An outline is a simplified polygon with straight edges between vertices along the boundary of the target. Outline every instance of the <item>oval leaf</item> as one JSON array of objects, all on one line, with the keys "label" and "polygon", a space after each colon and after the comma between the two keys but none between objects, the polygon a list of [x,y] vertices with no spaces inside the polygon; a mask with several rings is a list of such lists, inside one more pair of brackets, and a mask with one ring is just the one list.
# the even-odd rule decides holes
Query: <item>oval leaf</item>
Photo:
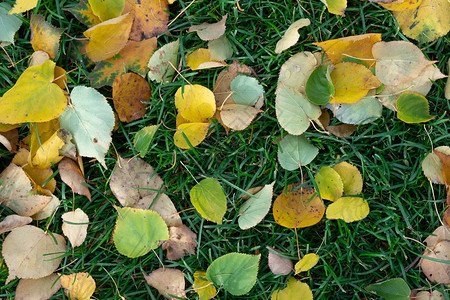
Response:
[{"label": "oval leaf", "polygon": [[213,178],[206,178],[200,182],[191,189],[190,194],[191,201],[193,205],[196,209],[205,219],[209,220],[218,224],[222,224],[222,219],[225,214],[227,207],[227,200],[223,190],[218,180]]},{"label": "oval leaf", "polygon": [[329,102],[331,98],[335,93],[333,85],[330,75],[334,65],[320,65],[313,71],[307,81],[305,88],[305,92],[308,100],[315,104],[319,105],[323,105]]},{"label": "oval leaf", "polygon": [[253,196],[242,205],[239,212],[240,215],[238,219],[239,227],[244,230],[255,226],[262,221],[269,211],[272,202],[273,186],[275,182],[269,185],[265,185],[264,188]]},{"label": "oval leaf", "polygon": [[396,105],[398,111],[397,116],[398,118],[407,123],[416,123],[427,122],[435,117],[429,114],[429,107],[428,100],[423,96],[419,94],[411,92],[403,92],[397,100]]},{"label": "oval leaf", "polygon": [[292,171],[297,169],[308,164],[316,157],[318,153],[318,149],[314,146],[303,136],[298,136],[288,135],[281,140],[280,145],[278,151],[278,160],[281,165],[284,169]]},{"label": "oval leaf", "polygon": [[363,198],[355,197],[342,197],[327,207],[326,214],[326,219],[341,219],[348,223],[361,220],[365,218],[369,213],[369,206],[367,202]]}]

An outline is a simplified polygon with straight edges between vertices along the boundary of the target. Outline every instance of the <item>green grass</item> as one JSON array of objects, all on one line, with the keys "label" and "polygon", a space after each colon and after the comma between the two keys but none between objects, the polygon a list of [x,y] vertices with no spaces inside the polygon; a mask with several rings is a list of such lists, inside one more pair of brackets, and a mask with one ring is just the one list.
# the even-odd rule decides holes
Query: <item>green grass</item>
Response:
[{"label": "green grass", "polygon": [[[122,157],[131,157],[137,154],[131,143],[135,133],[144,126],[163,123],[155,137],[155,142],[145,160],[155,168],[166,184],[168,194],[181,214],[183,222],[198,235],[197,253],[177,261],[167,261],[161,249],[137,259],[129,259],[119,254],[112,243],[112,233],[117,213],[112,206],[119,204],[112,194],[108,184],[116,162],[115,152],[112,147],[106,158],[107,171],[97,162],[84,159],[86,175],[92,194],[92,202],[81,196],[73,195],[71,189],[58,179],[57,195],[62,201],[55,218],[36,223],[41,227],[47,226],[51,232],[61,233],[61,213],[80,207],[90,218],[87,239],[83,245],[75,249],[69,246],[58,273],[89,272],[98,284],[94,295],[95,299],[120,299],[119,295],[129,299],[163,299],[156,290],[146,285],[143,275],[161,267],[157,255],[167,267],[177,268],[185,272],[188,299],[197,299],[191,287],[195,270],[205,270],[214,259],[231,252],[262,253],[257,282],[249,294],[237,297],[221,290],[215,299],[269,299],[274,289],[283,288],[289,276],[274,276],[267,266],[267,246],[275,247],[297,261],[297,244],[295,232],[276,224],[271,213],[255,228],[243,231],[238,228],[237,219],[242,193],[235,186],[243,189],[275,182],[274,191],[278,196],[286,185],[304,180],[311,184],[312,177],[321,167],[344,161],[354,164],[362,171],[364,182],[363,193],[372,210],[365,220],[348,224],[334,220],[323,220],[315,226],[297,230],[300,255],[316,251],[321,257],[318,265],[309,272],[296,277],[311,286],[315,299],[369,299],[374,297],[363,288],[380,280],[398,277],[404,278],[412,289],[430,286],[417,264],[411,265],[424,249],[420,242],[439,226],[438,212],[443,212],[445,193],[444,186],[431,186],[422,173],[421,160],[434,147],[450,144],[449,117],[450,106],[443,94],[444,80],[437,81],[428,96],[431,112],[437,118],[424,124],[406,124],[396,118],[395,113],[384,109],[383,117],[370,124],[360,126],[351,137],[343,139],[325,135],[310,128],[306,135],[320,150],[316,159],[301,171],[285,171],[277,162],[277,140],[285,134],[275,118],[274,93],[280,67],[289,57],[300,51],[318,51],[313,42],[366,33],[382,33],[383,40],[406,40],[391,13],[368,1],[349,1],[345,17],[330,15],[320,1],[239,1],[243,11],[239,11],[234,0],[196,1],[171,26],[168,33],[158,39],[159,46],[180,38],[183,60],[187,50],[207,46],[193,33],[185,33],[190,25],[216,21],[228,12],[227,33],[235,52],[233,59],[253,67],[266,90],[266,102],[263,111],[246,130],[227,134],[220,124],[214,123],[208,138],[193,150],[183,151],[173,144],[176,110],[174,103],[174,92],[186,82],[179,76],[170,84],[158,85],[151,82],[152,94],[148,112],[143,119],[121,126],[113,135],[113,144]],[[67,29],[61,39],[60,51],[55,63],[67,70],[77,69],[68,75],[70,88],[79,85],[89,85],[86,75],[92,68],[71,55],[74,41],[71,37],[81,37],[85,28],[65,9],[74,5],[76,0],[60,1],[41,1],[33,12],[42,14],[55,25]],[[195,210],[190,210],[189,191],[203,177],[214,177],[220,180],[228,199],[228,208],[223,225],[216,225],[203,219]],[[5,48],[15,65],[11,67],[5,54],[0,51],[0,96],[10,88],[27,66],[27,58],[33,51],[31,46],[28,13],[16,39],[16,44]],[[300,30],[301,38],[296,45],[279,55],[274,54],[275,44],[290,24],[300,18],[310,18],[311,25]],[[439,60],[438,66],[443,72],[449,56],[449,36],[430,44],[419,45],[429,59]],[[181,74],[192,83],[198,83],[212,89],[220,69],[190,71],[182,61]],[[13,299],[18,279],[0,287],[0,299]],[[191,2],[180,0],[171,7],[171,20]],[[2,146],[0,150],[2,170],[8,165],[12,156]],[[111,97],[111,87],[99,89],[107,97]],[[61,289],[52,299],[67,299]],[[2,206],[0,210],[1,218],[12,211]],[[443,285],[431,285],[450,297]],[[7,270],[0,271],[0,283],[7,278]],[[23,137],[27,135],[26,125],[20,132]],[[7,234],[0,235],[1,243]]]}]

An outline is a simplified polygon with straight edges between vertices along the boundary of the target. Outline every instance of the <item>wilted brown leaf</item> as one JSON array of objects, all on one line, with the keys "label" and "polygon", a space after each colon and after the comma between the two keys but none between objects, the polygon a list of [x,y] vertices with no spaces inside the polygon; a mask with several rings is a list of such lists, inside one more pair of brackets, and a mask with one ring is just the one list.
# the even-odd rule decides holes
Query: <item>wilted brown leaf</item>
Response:
[{"label": "wilted brown leaf", "polygon": [[181,271],[177,269],[167,268],[160,268],[155,270],[147,276],[144,276],[147,283],[151,286],[157,289],[159,293],[168,299],[173,300],[177,299],[171,296],[175,296],[181,298],[187,298],[185,292],[185,282],[184,275]]},{"label": "wilted brown leaf", "polygon": [[178,260],[188,254],[195,254],[195,250],[197,246],[195,239],[197,238],[197,235],[184,225],[176,227],[169,227],[169,240],[165,241],[162,245],[162,250],[167,250],[167,259],[172,260]]},{"label": "wilted brown leaf", "polygon": [[73,192],[82,195],[86,196],[91,201],[91,195],[89,190],[87,186],[82,183],[86,183],[86,182],[78,164],[70,158],[64,158],[58,165],[59,174],[60,174],[62,181],[72,188]]},{"label": "wilted brown leaf", "polygon": [[293,268],[293,264],[292,260],[289,259],[279,255],[277,250],[271,247],[268,248],[270,248],[268,252],[268,264],[270,269],[273,274],[277,275],[281,274],[282,275],[287,275],[291,272]]},{"label": "wilted brown leaf", "polygon": [[15,296],[15,300],[40,300],[49,299],[60,289],[61,285],[60,280],[58,275],[54,273],[50,275],[42,278],[36,279],[20,279],[16,289]]},{"label": "wilted brown leaf", "polygon": [[88,216],[78,207],[74,212],[68,212],[64,213],[61,217],[63,221],[62,228],[63,233],[69,240],[73,247],[77,247],[81,245],[84,241],[86,237],[89,220]]},{"label": "wilted brown leaf", "polygon": [[25,217],[17,215],[7,215],[0,223],[0,234],[5,233],[3,232],[11,231],[12,229],[26,225],[32,222],[32,218],[28,217]]}]

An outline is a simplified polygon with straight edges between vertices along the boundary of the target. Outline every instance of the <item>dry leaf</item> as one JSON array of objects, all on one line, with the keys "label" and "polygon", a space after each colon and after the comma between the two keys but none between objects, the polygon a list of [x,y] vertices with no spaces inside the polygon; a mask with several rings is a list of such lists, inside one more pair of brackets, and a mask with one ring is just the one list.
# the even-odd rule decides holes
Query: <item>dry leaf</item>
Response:
[{"label": "dry leaf", "polygon": [[177,299],[169,295],[175,296],[181,298],[187,298],[185,294],[185,282],[184,275],[181,271],[177,269],[167,268],[160,268],[155,270],[147,276],[144,276],[147,283],[151,286],[157,289],[159,293],[168,299],[173,300]]},{"label": "dry leaf", "polygon": [[234,130],[242,130],[246,129],[257,115],[261,111],[251,106],[236,104],[229,104],[223,106],[220,112],[220,117],[222,121],[225,126]]},{"label": "dry leaf", "polygon": [[162,245],[162,249],[167,251],[166,257],[170,260],[178,260],[185,256],[188,254],[194,255],[197,245],[196,241],[197,235],[184,225],[176,227],[169,227],[169,240],[165,241]]},{"label": "dry leaf", "polygon": [[0,223],[0,234],[10,231],[15,228],[23,226],[28,224],[32,222],[32,218],[29,217],[25,217],[17,215],[7,215]]},{"label": "dry leaf", "polygon": [[352,124],[339,124],[341,125],[329,126],[326,128],[329,132],[338,137],[348,137],[352,135],[356,130],[357,126],[356,126]]},{"label": "dry leaf", "polygon": [[282,275],[287,275],[291,272],[293,268],[293,264],[292,260],[289,259],[279,255],[277,250],[271,247],[269,247],[268,260],[268,264],[270,269],[273,274],[277,275],[281,274]]},{"label": "dry leaf", "polygon": [[42,278],[36,279],[20,279],[15,292],[15,300],[42,300],[49,299],[60,289],[61,285],[59,277],[57,274],[54,273],[50,275]]},{"label": "dry leaf", "polygon": [[16,152],[16,148],[18,144],[18,138],[19,138],[17,129],[12,129],[12,130],[1,133],[0,134],[0,143],[4,145],[8,150],[9,151],[13,153]]},{"label": "dry leaf", "polygon": [[69,158],[64,158],[58,165],[59,173],[62,181],[72,188],[73,192],[82,195],[86,196],[91,201],[91,195],[89,190],[87,186],[82,183],[86,183],[86,182],[82,173],[79,167],[76,162]]},{"label": "dry leaf", "polygon": [[61,286],[65,289],[66,295],[68,295],[70,299],[81,300],[85,300],[89,299],[95,291],[96,285],[95,281],[89,273],[75,273],[68,275],[61,275]]},{"label": "dry leaf", "polygon": [[226,62],[221,61],[217,61],[212,59],[210,49],[200,48],[186,56],[186,65],[192,69],[192,70],[205,69],[227,66]]},{"label": "dry leaf", "polygon": [[136,41],[140,41],[144,39],[148,39],[159,35],[168,30],[167,24],[169,16],[167,12],[169,9],[167,0],[125,0],[125,7],[122,13],[130,13],[134,18],[133,26],[130,33],[130,39]]},{"label": "dry leaf", "polygon": [[32,48],[36,51],[42,50],[49,54],[51,59],[55,58],[58,53],[59,44],[60,38],[64,30],[53,26],[46,21],[42,15],[36,15],[31,18],[30,26],[32,31],[31,38],[32,36],[31,42]]},{"label": "dry leaf", "polygon": [[299,29],[310,25],[310,20],[305,18],[306,19],[300,19],[291,24],[281,39],[277,42],[275,52],[276,53],[278,54],[289,48],[297,43],[298,39],[300,38],[300,34],[298,32]]},{"label": "dry leaf", "polygon": [[169,197],[165,193],[160,193],[156,200],[154,194],[149,195],[142,198],[133,206],[134,208],[147,209],[155,211],[160,214],[163,219],[168,227],[175,226],[175,227],[183,225],[181,219],[173,203]]},{"label": "dry leaf", "polygon": [[225,23],[227,19],[228,15],[226,15],[222,17],[222,18],[220,22],[210,24],[208,23],[204,23],[199,25],[195,25],[191,26],[188,30],[188,32],[197,32],[197,33],[201,40],[208,41],[217,39],[222,36],[225,32],[226,26],[225,28]]},{"label": "dry leaf", "polygon": [[438,242],[442,241],[443,240],[450,240],[450,228],[447,227],[443,225],[438,227],[435,231],[424,240],[428,248],[434,248]]},{"label": "dry leaf", "polygon": [[62,228],[63,233],[69,240],[73,247],[77,247],[81,245],[84,241],[86,237],[89,220],[88,216],[78,207],[74,212],[68,212],[64,213],[61,217],[63,221]]},{"label": "dry leaf", "polygon": [[29,66],[41,65],[42,64],[47,60],[51,59],[50,58],[48,53],[40,50],[34,52],[33,53],[30,58],[29,62]]},{"label": "dry leaf", "polygon": [[[434,261],[426,258],[422,258],[419,264],[422,270],[429,280],[441,284],[450,284],[450,264]],[[426,249],[423,255],[432,259],[446,260],[450,260],[450,240],[442,240],[435,245],[435,247],[430,250]]]}]

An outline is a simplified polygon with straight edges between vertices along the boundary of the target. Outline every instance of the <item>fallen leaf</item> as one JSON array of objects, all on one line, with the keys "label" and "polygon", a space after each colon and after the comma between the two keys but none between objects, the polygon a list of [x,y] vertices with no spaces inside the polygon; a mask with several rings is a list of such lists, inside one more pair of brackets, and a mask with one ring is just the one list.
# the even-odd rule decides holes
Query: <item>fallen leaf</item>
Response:
[{"label": "fallen leaf", "polygon": [[232,56],[234,52],[231,44],[225,35],[224,35],[219,38],[208,42],[208,49],[210,53],[210,58],[214,61],[224,61],[232,57]]},{"label": "fallen leaf", "polygon": [[106,169],[105,155],[109,148],[111,141],[111,133],[114,126],[114,114],[105,97],[93,88],[82,86],[75,86],[71,93],[71,103],[61,115],[59,118],[61,124],[61,128],[65,129],[72,133],[75,142],[80,156],[91,157],[96,158]]},{"label": "fallen leaf", "polygon": [[50,58],[52,59],[56,57],[58,53],[59,44],[60,38],[64,30],[53,26],[50,23],[46,22],[43,16],[38,14],[32,17],[30,24],[32,32],[31,45],[35,51],[44,51],[49,54]]},{"label": "fallen leaf", "polygon": [[78,207],[75,211],[69,212],[64,213],[61,217],[63,221],[62,228],[63,233],[69,240],[73,248],[80,246],[84,241],[86,237],[89,220],[88,216],[84,213],[85,212]]},{"label": "fallen leaf", "polygon": [[165,194],[160,194],[155,201],[155,196],[151,195],[143,197],[135,206],[136,208],[147,209],[152,210],[158,213],[163,219],[168,227],[178,227],[182,225],[181,219],[173,203],[169,197]]},{"label": "fallen leaf", "polygon": [[343,183],[343,191],[345,195],[359,195],[362,191],[363,183],[362,176],[358,169],[354,166],[346,162],[342,162],[332,167],[340,176]]},{"label": "fallen leaf", "polygon": [[[86,54],[93,62],[97,62],[111,58],[122,50],[127,44],[133,22],[133,18],[129,13],[116,18],[103,22],[92,27],[83,33],[89,40],[86,46]],[[114,39],[110,37],[114,35]]]},{"label": "fallen leaf", "polygon": [[415,295],[414,299],[419,300],[438,300],[445,299],[445,295],[440,292],[436,290],[434,290],[430,292],[428,291],[424,291],[420,292]]},{"label": "fallen leaf", "polygon": [[[447,81],[445,87],[445,97],[448,101],[450,98],[450,76],[448,76]],[[450,70],[450,59],[449,57],[447,64],[447,69]]]},{"label": "fallen leaf", "polygon": [[443,177],[445,183],[447,187],[450,187],[450,155],[448,155],[440,151],[433,150],[434,154],[438,156],[441,161],[442,165],[442,169]]},{"label": "fallen leaf", "polygon": [[176,41],[167,44],[163,46],[159,49],[153,53],[148,63],[149,70],[148,75],[149,79],[162,83],[169,83],[172,79],[175,72],[175,68],[177,67],[178,60],[179,46],[180,42],[178,38]]},{"label": "fallen leaf", "polygon": [[213,284],[207,280],[206,279],[206,272],[202,271],[195,271],[193,275],[194,277],[194,281],[193,288],[195,291],[199,296],[199,300],[208,300],[216,296],[217,291]]},{"label": "fallen leaf", "polygon": [[320,105],[324,105],[328,103],[332,98],[335,93],[333,82],[330,75],[334,67],[333,65],[320,65],[311,73],[306,83],[305,88],[305,93],[309,101],[315,104]]},{"label": "fallen leaf", "polygon": [[120,16],[124,10],[125,4],[125,0],[88,0],[93,13],[98,16],[101,21],[106,21]]},{"label": "fallen leaf", "polygon": [[397,113],[397,117],[401,120],[407,123],[417,123],[426,122],[436,117],[429,114],[429,104],[427,99],[423,96],[419,94],[411,92],[403,92],[399,97],[396,102]]},{"label": "fallen leaf", "polygon": [[169,227],[169,239],[162,244],[162,249],[167,251],[166,257],[170,260],[178,260],[185,256],[189,254],[191,255],[195,254],[195,250],[197,246],[196,239],[197,235],[193,232],[185,225],[174,227]]},{"label": "fallen leaf", "polygon": [[86,183],[86,182],[82,173],[78,165],[72,159],[68,158],[63,158],[63,160],[58,164],[58,168],[60,176],[62,181],[68,185],[73,191],[75,193],[86,196],[91,201],[91,195],[88,187],[82,183]]},{"label": "fallen leaf", "polygon": [[36,279],[20,279],[15,292],[15,300],[40,299],[50,299],[61,287],[61,283],[58,275],[54,273],[45,277]]},{"label": "fallen leaf", "polygon": [[210,24],[211,23],[204,23],[199,25],[195,25],[191,26],[188,30],[188,32],[197,32],[197,34],[202,40],[207,41],[213,40],[217,39],[222,36],[225,32],[226,26],[225,28],[225,23],[227,19],[228,15],[226,15],[222,17],[222,18],[219,22]]},{"label": "fallen leaf", "polygon": [[299,38],[300,38],[300,34],[298,32],[299,29],[310,25],[310,20],[305,18],[304,19],[300,19],[296,21],[290,25],[281,39],[277,42],[275,50],[275,53],[279,54],[280,53],[296,44]]},{"label": "fallen leaf", "polygon": [[325,4],[327,7],[330,13],[343,16],[345,15],[344,13],[347,6],[347,0],[321,0],[321,2]]},{"label": "fallen leaf", "polygon": [[385,8],[392,11],[404,11],[414,9],[418,7],[421,4],[422,0],[399,0],[389,3],[387,3],[379,2],[380,5]]},{"label": "fallen leaf", "polygon": [[64,110],[67,104],[67,99],[60,87],[53,83],[55,64],[53,61],[47,60],[43,64],[27,68],[21,75],[14,86],[4,94],[0,101],[0,122],[8,124],[15,124],[27,122],[45,122],[57,118]]},{"label": "fallen leaf", "polygon": [[273,191],[273,186],[275,182],[271,184],[265,185],[260,191],[256,193],[242,205],[239,211],[239,215],[238,222],[240,228],[244,230],[251,228],[255,226],[261,222],[268,213],[270,209],[272,203]]},{"label": "fallen leaf", "polygon": [[318,263],[320,256],[314,253],[310,253],[306,255],[305,255],[300,261],[296,263],[294,269],[295,269],[295,273],[296,275],[301,272],[305,272],[309,270],[315,266]]},{"label": "fallen leaf", "polygon": [[216,110],[216,105],[214,95],[212,91],[205,87],[200,85],[189,85],[182,87],[178,89],[175,95],[175,105],[180,113],[183,117],[191,122],[203,122],[212,117]]},{"label": "fallen leaf", "polygon": [[287,283],[287,287],[283,289],[279,289],[275,290],[271,297],[271,300],[290,300],[294,299],[311,300],[313,299],[312,291],[307,284],[296,280],[294,277],[290,277]]},{"label": "fallen leaf", "polygon": [[436,153],[436,152],[440,152],[446,155],[450,155],[450,147],[446,146],[440,146],[435,148],[433,152],[429,153],[424,159],[422,163],[422,169],[424,174],[430,181],[434,183],[445,184],[445,180],[443,170],[443,166],[442,162]]},{"label": "fallen leaf", "polygon": [[232,80],[230,84],[230,88],[232,93],[234,102],[241,105],[254,106],[258,101],[264,94],[264,89],[259,83],[256,78],[244,75],[238,75]]},{"label": "fallen leaf", "polygon": [[73,273],[69,275],[62,275],[60,279],[61,285],[65,290],[67,296],[69,296],[69,299],[88,299],[92,296],[95,291],[96,285],[95,281],[89,273]]},{"label": "fallen leaf", "polygon": [[[12,230],[5,239],[2,245],[2,255],[8,267],[9,273],[6,283],[7,283],[16,277],[20,278],[35,279],[47,276],[54,272],[58,267],[62,259],[61,253],[65,253],[66,249],[66,245],[64,239],[61,235],[54,233],[48,234],[41,229],[30,225],[26,225]],[[27,263],[23,264],[25,260]]]},{"label": "fallen leaf", "polygon": [[58,207],[60,205],[60,201],[56,196],[52,195],[50,195],[51,197],[50,201],[40,210],[38,212],[31,216],[32,219],[37,220],[41,220],[46,219],[53,215],[55,211]]},{"label": "fallen leaf", "polygon": [[310,143],[308,139],[303,136],[286,135],[279,143],[278,154],[278,160],[280,164],[284,169],[292,171],[309,164],[318,154],[318,149]]},{"label": "fallen leaf", "polygon": [[303,94],[305,93],[305,89],[306,83],[311,74],[317,66],[317,60],[311,52],[301,52],[294,55],[287,60],[281,67],[279,76],[278,81],[278,86],[284,85],[283,86],[299,92]]},{"label": "fallen leaf", "polygon": [[0,234],[13,230],[15,228],[23,226],[28,224],[32,222],[32,218],[28,217],[25,217],[17,215],[7,215],[0,223]]},{"label": "fallen leaf", "polygon": [[213,60],[211,57],[211,53],[209,49],[201,48],[200,48],[186,56],[186,65],[192,69],[192,70],[207,69],[211,68],[227,66],[226,62]]},{"label": "fallen leaf", "polygon": [[278,254],[279,251],[271,247],[268,248],[270,248],[268,252],[268,264],[270,269],[273,274],[278,275],[287,275],[292,271],[293,267],[293,263],[291,259],[282,256]]},{"label": "fallen leaf", "polygon": [[2,23],[2,30],[0,33],[0,43],[4,46],[5,43],[9,43],[14,44],[14,36],[19,29],[22,24],[22,20],[16,15],[7,14],[11,7],[9,4],[4,2],[0,4],[0,23]]},{"label": "fallen leaf", "polygon": [[326,214],[326,219],[339,219],[343,220],[348,223],[361,220],[365,218],[369,213],[369,206],[367,202],[363,198],[357,197],[342,197],[331,204],[327,207]]},{"label": "fallen leaf", "polygon": [[[39,50],[34,52],[33,53],[30,58],[29,63],[29,67],[43,64],[45,61],[50,59],[49,53]],[[56,68],[55,66],[55,70],[56,72]],[[55,78],[57,77],[56,75]]]},{"label": "fallen leaf", "polygon": [[327,129],[329,132],[338,137],[348,137],[352,135],[356,130],[358,128],[354,125],[350,124],[339,124],[341,125],[328,126]]},{"label": "fallen leaf", "polygon": [[24,12],[31,9],[35,8],[38,2],[38,0],[16,0],[14,7],[7,13],[10,14],[16,14]]},{"label": "fallen leaf", "polygon": [[444,262],[434,261],[437,260],[443,260],[448,261],[450,258],[450,240],[443,240],[439,242],[430,250],[426,249],[423,255],[426,256],[420,260],[419,264],[422,270],[429,280],[433,282],[437,282],[439,284],[450,284],[450,265]]},{"label": "fallen leaf", "polygon": [[447,226],[441,225],[430,235],[424,240],[428,248],[434,248],[438,242],[442,241],[443,240],[450,240],[450,230]]},{"label": "fallen leaf", "polygon": [[150,125],[152,126],[147,126],[139,130],[135,135],[133,140],[133,144],[136,150],[140,153],[140,157],[143,158],[148,152],[149,148],[153,141],[155,135],[160,125]]},{"label": "fallen leaf", "polygon": [[228,105],[224,105],[220,111],[220,116],[221,120],[225,126],[234,130],[242,130],[246,129],[257,115],[261,111],[251,106],[236,104],[230,104]]},{"label": "fallen leaf", "polygon": [[216,178],[206,178],[201,181],[192,188],[190,192],[190,199],[192,204],[200,214],[204,218],[210,221],[214,222],[218,224],[222,224],[222,220],[226,212],[227,206],[227,199],[225,195],[222,187]]},{"label": "fallen leaf", "polygon": [[285,191],[279,195],[274,202],[273,209],[274,220],[281,226],[289,228],[300,228],[312,226],[321,220],[325,212],[325,208],[323,203],[317,195],[314,189],[309,187],[301,187],[293,192],[292,189],[295,186],[289,185],[287,192]]},{"label": "fallen leaf", "polygon": [[118,114],[120,121],[125,122],[129,122],[137,120],[144,116],[147,108],[147,103],[143,102],[150,102],[151,92],[149,84],[143,77],[133,73],[127,73],[116,77],[113,83],[113,95],[114,107]]},{"label": "fallen leaf", "polygon": [[383,107],[381,103],[373,96],[367,96],[352,104],[344,103],[337,104],[335,103],[330,103],[324,106],[329,109],[333,112],[335,117],[340,121],[347,124],[352,124],[359,125],[371,123],[381,116]]},{"label": "fallen leaf", "polygon": [[17,129],[12,129],[12,130],[1,133],[0,134],[0,142],[8,151],[12,153],[16,152],[16,150],[18,143],[18,137],[19,137]]},{"label": "fallen leaf", "polygon": [[31,159],[31,165],[38,168],[49,168],[55,165],[62,160],[63,156],[60,154],[60,150],[68,146],[70,147],[71,143],[72,135],[68,130],[62,129],[58,129],[51,137],[41,143],[40,147],[35,147],[36,151],[34,155]]},{"label": "fallen leaf", "polygon": [[410,295],[411,291],[407,283],[401,278],[393,278],[395,279],[390,279],[383,282],[372,284],[365,288],[367,291],[375,293],[375,294],[384,298],[388,300],[408,300]]},{"label": "fallen leaf", "polygon": [[91,27],[100,23],[101,23],[101,21],[97,15],[95,15],[89,3],[89,1],[85,0],[86,1],[81,1],[73,7],[66,9],[75,16],[75,18],[85,25],[89,27]]},{"label": "fallen leaf", "polygon": [[195,147],[201,143],[205,139],[209,129],[211,123],[188,123],[179,125],[174,135],[174,142],[176,146],[185,149],[190,149],[191,147]]},{"label": "fallen leaf", "polygon": [[344,189],[343,182],[341,177],[337,171],[330,167],[324,165],[318,172],[315,177],[315,179],[321,198],[326,200],[335,201],[342,197]]},{"label": "fallen leaf", "polygon": [[177,299],[173,297],[183,298],[187,298],[185,292],[185,283],[184,274],[179,270],[171,268],[160,268],[155,270],[148,275],[144,277],[147,283],[151,286],[157,289],[159,293],[168,299],[175,300]]}]

